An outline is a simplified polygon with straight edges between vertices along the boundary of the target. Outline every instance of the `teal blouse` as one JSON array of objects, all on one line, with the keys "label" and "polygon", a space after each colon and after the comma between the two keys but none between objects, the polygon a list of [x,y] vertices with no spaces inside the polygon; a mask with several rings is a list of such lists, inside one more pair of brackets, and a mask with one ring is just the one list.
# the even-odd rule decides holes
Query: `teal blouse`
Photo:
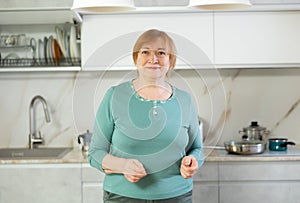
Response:
[{"label": "teal blouse", "polygon": [[190,94],[173,86],[173,95],[167,100],[148,100],[144,99],[137,94],[134,89],[131,80],[110,88],[106,93],[100,105],[95,118],[94,131],[88,156],[88,160],[90,165],[104,172],[101,165],[103,158],[109,153],[118,157],[138,159],[144,166],[148,175],[137,182],[133,183],[128,181],[123,174],[106,174],[104,180],[103,189],[109,192],[128,197],[151,200],[171,198],[181,195],[192,190],[193,186],[192,179],[184,179],[180,173],[180,169],[181,159],[187,155],[193,155],[198,161],[199,168],[203,164],[204,158],[202,151],[202,136],[200,132],[197,116],[197,112]]}]

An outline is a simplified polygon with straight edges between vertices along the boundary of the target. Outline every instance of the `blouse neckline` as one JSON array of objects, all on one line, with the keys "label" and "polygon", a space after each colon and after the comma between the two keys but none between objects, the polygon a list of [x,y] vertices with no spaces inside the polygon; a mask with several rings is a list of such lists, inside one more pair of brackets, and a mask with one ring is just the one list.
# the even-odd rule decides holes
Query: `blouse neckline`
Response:
[{"label": "blouse neckline", "polygon": [[133,83],[134,78],[133,80],[129,81],[130,87],[133,92],[133,93],[138,100],[143,101],[157,103],[164,103],[171,100],[175,97],[175,87],[169,83],[168,83],[170,86],[172,90],[172,94],[171,95],[168,99],[162,100],[156,100],[146,99],[139,95],[134,88]]}]

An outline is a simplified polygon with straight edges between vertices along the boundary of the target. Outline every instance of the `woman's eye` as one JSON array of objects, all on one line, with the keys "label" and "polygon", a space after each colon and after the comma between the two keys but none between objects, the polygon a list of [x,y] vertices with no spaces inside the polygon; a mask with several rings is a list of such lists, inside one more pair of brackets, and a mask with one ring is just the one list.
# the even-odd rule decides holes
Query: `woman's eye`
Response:
[{"label": "woman's eye", "polygon": [[163,56],[167,54],[163,51],[159,51],[158,54],[158,55]]},{"label": "woman's eye", "polygon": [[146,55],[150,54],[149,53],[149,51],[145,50],[141,51],[141,54]]}]

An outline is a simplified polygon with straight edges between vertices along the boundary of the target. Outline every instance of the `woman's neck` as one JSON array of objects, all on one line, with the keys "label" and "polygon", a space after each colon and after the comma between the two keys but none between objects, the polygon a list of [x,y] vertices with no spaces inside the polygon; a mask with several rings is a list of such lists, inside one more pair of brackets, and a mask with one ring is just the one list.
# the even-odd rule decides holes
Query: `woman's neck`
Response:
[{"label": "woman's neck", "polygon": [[142,78],[140,75],[139,77],[134,80],[134,81],[136,84],[136,85],[141,87],[144,86],[162,87],[166,86],[167,85],[169,84],[165,81],[165,78],[156,79],[146,78]]},{"label": "woman's neck", "polygon": [[172,88],[169,83],[168,83],[165,81],[161,81],[157,80],[153,81],[148,81],[138,78],[134,80],[133,81],[133,86],[138,95],[145,99],[154,100],[166,100],[170,98],[173,92],[172,93]]}]

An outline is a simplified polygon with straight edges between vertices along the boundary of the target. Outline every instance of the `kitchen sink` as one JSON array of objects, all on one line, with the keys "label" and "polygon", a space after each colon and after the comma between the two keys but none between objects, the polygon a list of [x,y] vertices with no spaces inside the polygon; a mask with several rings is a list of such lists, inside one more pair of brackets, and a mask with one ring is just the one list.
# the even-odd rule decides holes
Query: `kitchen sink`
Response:
[{"label": "kitchen sink", "polygon": [[0,149],[0,159],[56,159],[61,158],[67,154],[68,152],[72,150],[72,148],[37,148],[33,149],[25,148],[4,148]]}]

